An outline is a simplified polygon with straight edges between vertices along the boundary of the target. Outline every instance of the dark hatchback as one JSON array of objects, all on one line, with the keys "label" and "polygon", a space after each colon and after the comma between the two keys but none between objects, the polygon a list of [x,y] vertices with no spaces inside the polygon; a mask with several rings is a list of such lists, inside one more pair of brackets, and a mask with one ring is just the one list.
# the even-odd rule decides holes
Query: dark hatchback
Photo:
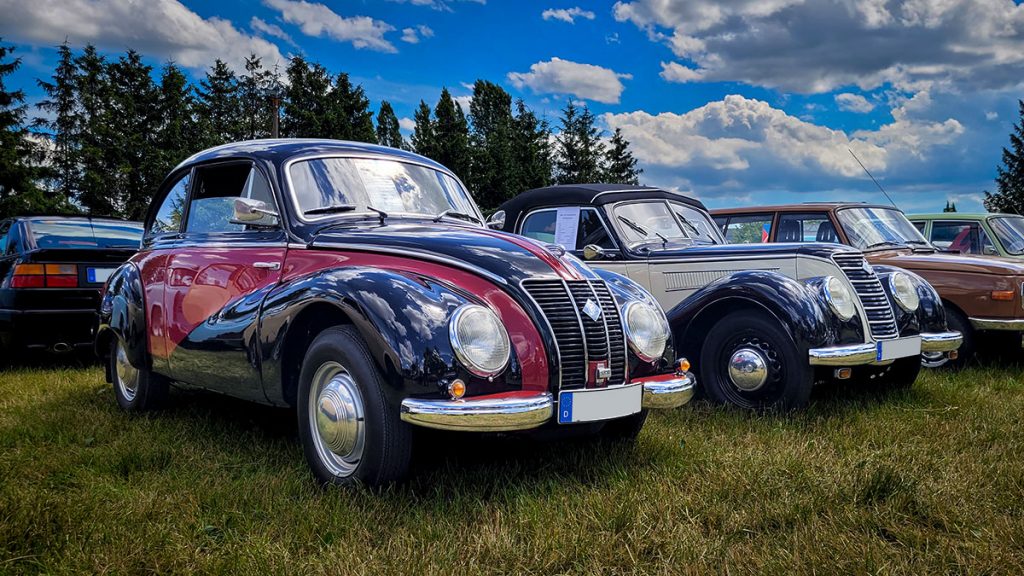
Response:
[{"label": "dark hatchback", "polygon": [[0,221],[0,249],[4,250],[0,262],[0,341],[6,357],[14,350],[28,349],[61,353],[91,349],[102,288],[110,274],[139,249],[142,233],[141,223],[112,219],[66,216],[25,216]]}]

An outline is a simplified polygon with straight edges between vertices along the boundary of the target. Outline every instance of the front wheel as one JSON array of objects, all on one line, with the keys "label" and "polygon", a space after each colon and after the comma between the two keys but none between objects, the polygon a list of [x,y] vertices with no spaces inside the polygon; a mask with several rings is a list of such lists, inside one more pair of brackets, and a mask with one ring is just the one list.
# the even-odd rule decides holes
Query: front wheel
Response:
[{"label": "front wheel", "polygon": [[308,349],[301,369],[297,407],[299,435],[307,461],[316,479],[323,485],[347,485],[362,484],[374,487],[398,481],[406,474],[411,457],[412,434],[409,425],[400,420],[398,407],[390,404],[384,393],[384,381],[366,345],[356,330],[351,325],[327,329],[316,337]]},{"label": "front wheel", "polygon": [[896,360],[883,375],[879,377],[878,382],[882,387],[894,389],[906,389],[912,387],[918,376],[922,367],[922,361],[917,357],[910,357]]},{"label": "front wheel", "polygon": [[731,404],[748,410],[790,410],[804,407],[808,403],[813,383],[813,372],[807,359],[801,357],[793,340],[776,319],[768,314],[760,311],[743,311],[730,313],[708,331],[701,353],[701,385],[707,397],[714,402]]}]

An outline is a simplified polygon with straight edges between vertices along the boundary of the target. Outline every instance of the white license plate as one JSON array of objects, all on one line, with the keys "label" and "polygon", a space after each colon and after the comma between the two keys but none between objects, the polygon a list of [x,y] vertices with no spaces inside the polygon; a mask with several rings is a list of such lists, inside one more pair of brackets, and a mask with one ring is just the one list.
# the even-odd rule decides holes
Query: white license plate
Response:
[{"label": "white license plate", "polygon": [[600,389],[565,391],[560,392],[558,409],[559,413],[558,422],[562,424],[607,420],[631,415],[637,413],[641,410],[642,395],[642,384],[634,384]]},{"label": "white license plate", "polygon": [[877,342],[877,361],[884,361],[919,355],[921,352],[921,340],[920,336],[912,336],[891,340],[881,341]]},{"label": "white license plate", "polygon": [[114,268],[99,268],[89,267],[87,270],[87,280],[91,283],[102,283],[106,282],[116,269]]}]

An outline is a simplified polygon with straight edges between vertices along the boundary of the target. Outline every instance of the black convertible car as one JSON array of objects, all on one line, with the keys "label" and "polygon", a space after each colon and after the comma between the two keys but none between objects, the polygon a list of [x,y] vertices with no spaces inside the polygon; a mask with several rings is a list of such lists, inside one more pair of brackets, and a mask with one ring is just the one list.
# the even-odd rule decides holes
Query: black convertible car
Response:
[{"label": "black convertible car", "polygon": [[141,223],[111,219],[69,216],[27,216],[0,221],[0,332],[0,343],[6,352],[26,348],[60,353],[91,349],[102,287],[112,272],[138,250],[142,235]]}]

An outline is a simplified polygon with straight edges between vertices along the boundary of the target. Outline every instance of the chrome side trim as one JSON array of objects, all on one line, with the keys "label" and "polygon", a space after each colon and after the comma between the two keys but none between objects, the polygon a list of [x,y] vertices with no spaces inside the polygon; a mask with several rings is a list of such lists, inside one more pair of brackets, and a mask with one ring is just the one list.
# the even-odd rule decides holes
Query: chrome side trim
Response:
[{"label": "chrome side trim", "polygon": [[664,380],[643,382],[642,393],[642,409],[667,409],[682,406],[691,400],[695,392],[695,377],[690,373],[686,373],[670,380]]},{"label": "chrome side trim", "polygon": [[435,429],[477,432],[486,432],[524,430],[538,427],[550,420],[554,413],[554,401],[551,393],[543,392],[529,396],[507,397],[483,397],[458,400],[431,400],[408,398],[402,401],[400,417],[403,421],[416,425]]},{"label": "chrome side trim", "polygon": [[500,285],[507,285],[506,279],[484,269],[462,261],[440,256],[432,253],[411,249],[401,249],[364,244],[354,244],[326,242],[316,244],[311,248],[330,248],[344,250],[379,253],[414,258],[434,262],[453,267],[460,268],[486,278]]},{"label": "chrome side trim", "polygon": [[877,357],[877,344],[873,343],[855,344],[809,350],[809,361],[812,366],[850,366],[870,364],[875,362]]},{"label": "chrome side trim", "polygon": [[963,339],[962,334],[956,331],[946,331],[948,332],[930,333],[924,333],[920,334],[922,342],[921,346],[922,352],[946,352],[958,349],[962,343]]},{"label": "chrome side trim", "polygon": [[977,318],[972,318],[968,318],[974,328],[980,330],[994,330],[1017,331],[1024,331],[1024,319],[999,319]]}]

